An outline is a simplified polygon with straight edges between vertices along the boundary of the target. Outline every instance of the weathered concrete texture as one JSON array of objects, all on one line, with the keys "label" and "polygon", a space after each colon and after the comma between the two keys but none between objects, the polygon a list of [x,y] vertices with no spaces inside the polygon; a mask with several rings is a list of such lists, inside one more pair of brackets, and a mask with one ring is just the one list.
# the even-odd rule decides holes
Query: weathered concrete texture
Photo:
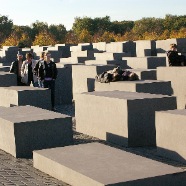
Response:
[{"label": "weathered concrete texture", "polygon": [[166,81],[148,80],[139,80],[137,81],[121,81],[106,83],[95,82],[95,91],[111,91],[115,90],[133,92],[139,92],[155,94],[172,95],[173,91],[172,93],[171,83],[170,81]]},{"label": "weathered concrete texture", "polygon": [[17,76],[15,74],[11,74],[8,72],[1,72],[0,70],[0,87],[1,87],[16,86],[17,84]]},{"label": "weathered concrete texture", "polygon": [[186,163],[186,151],[185,149],[186,137],[185,133],[186,129],[186,111],[185,109],[183,110],[175,110],[156,112],[156,118],[155,116],[156,122],[156,138],[158,153],[163,156],[174,159],[174,160],[179,161]]},{"label": "weathered concrete texture", "polygon": [[124,52],[129,54],[129,55],[134,57],[135,55],[136,57],[136,43],[135,43],[132,41],[127,41],[123,42],[115,42],[107,43],[106,46],[106,52],[112,52],[119,53]]},{"label": "weathered concrete texture", "polygon": [[97,65],[99,66],[91,65],[74,65],[72,66],[72,70],[73,92],[73,97],[74,101],[76,99],[76,95],[83,92],[89,92],[94,91],[95,83],[95,76],[98,74],[100,74],[105,71],[113,69],[113,68],[117,66],[109,65]]},{"label": "weathered concrete texture", "polygon": [[135,41],[136,43],[136,56],[139,57],[152,56],[156,56],[156,44],[154,40],[138,40],[140,41]]},{"label": "weathered concrete texture", "polygon": [[156,80],[157,79],[156,74],[156,69],[128,69],[128,70],[133,72],[137,74],[140,80]]},{"label": "weathered concrete texture", "polygon": [[4,65],[0,66],[0,72],[9,72],[10,68],[10,66],[2,66]]},{"label": "weathered concrete texture", "polygon": [[118,91],[108,91],[100,92],[94,91],[96,92],[83,93],[76,96],[75,112],[76,120],[76,131],[105,140],[110,141],[116,143],[120,145],[133,146],[156,146],[155,120],[155,111],[167,110],[171,110],[176,109],[176,98],[168,96],[143,93],[130,92]]},{"label": "weathered concrete texture", "polygon": [[4,99],[0,99],[0,106],[10,107],[13,106],[30,105],[38,107],[45,109],[51,109],[51,97],[50,90],[48,89],[42,88],[38,88],[27,86],[13,86],[9,87],[0,87],[0,97]]},{"label": "weathered concrete texture", "polygon": [[56,63],[58,71],[58,76],[55,83],[56,83],[55,90],[55,103],[56,105],[67,104],[71,104],[72,102],[72,69],[71,65],[63,65],[59,63]]},{"label": "weathered concrete texture", "polygon": [[173,39],[159,40],[156,41],[156,47],[157,53],[163,53],[169,50],[170,48],[170,44],[174,43],[177,44],[178,50],[178,52],[185,53],[186,51],[186,38],[180,38],[176,39],[177,38]]},{"label": "weathered concrete texture", "polygon": [[106,52],[102,53],[95,53],[94,56],[96,59],[97,60],[122,60],[122,57],[130,57],[131,55],[132,54],[122,52],[120,53]]},{"label": "weathered concrete texture", "polygon": [[186,81],[185,83],[186,75],[186,67],[158,67],[157,70],[157,80],[171,81],[171,85],[173,90],[173,95],[177,97],[177,108],[180,109],[184,109],[186,106]]},{"label": "weathered concrete texture", "polygon": [[93,43],[93,49],[96,49],[100,51],[106,51],[106,42],[99,42],[97,43]]},{"label": "weathered concrete texture", "polygon": [[166,57],[159,57],[153,56],[155,57],[123,57],[122,60],[127,60],[127,65],[131,68],[137,69],[138,68],[151,69],[155,69],[160,66],[166,66]]},{"label": "weathered concrete texture", "polygon": [[38,108],[30,106],[19,106],[21,107],[1,108],[0,106],[0,148],[16,157],[23,158],[27,158],[32,156],[32,150],[38,150],[46,148],[58,147],[67,145],[72,144],[73,140],[72,133],[72,120],[70,116],[65,115],[53,112]]},{"label": "weathered concrete texture", "polygon": [[86,60],[85,63],[85,65],[113,65],[120,66],[122,68],[127,69],[128,67],[126,61],[127,60]]},{"label": "weathered concrete texture", "polygon": [[186,173],[180,169],[172,166],[168,165],[149,159],[104,145],[97,143],[91,143],[87,144],[58,148],[42,150],[38,151],[34,151],[33,159],[34,163],[34,167],[56,178],[72,185],[83,186],[104,186],[108,185],[125,186],[163,186],[167,185],[172,186],[184,186],[186,179]]}]

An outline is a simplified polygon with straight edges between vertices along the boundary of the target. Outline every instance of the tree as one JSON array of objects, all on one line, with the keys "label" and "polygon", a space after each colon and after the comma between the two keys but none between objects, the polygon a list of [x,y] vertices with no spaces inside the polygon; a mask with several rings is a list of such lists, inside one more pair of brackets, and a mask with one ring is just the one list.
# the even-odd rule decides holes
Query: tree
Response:
[{"label": "tree", "polygon": [[51,34],[46,31],[42,31],[44,32],[40,32],[38,35],[37,34],[33,43],[33,45],[42,45],[40,46],[55,45],[56,43],[56,42],[54,38]]},{"label": "tree", "polygon": [[83,29],[81,33],[80,33],[78,38],[80,38],[78,40],[80,41],[78,42],[84,43],[88,43],[92,42],[92,37],[89,32],[85,29]]},{"label": "tree", "polygon": [[48,32],[54,36],[56,41],[59,43],[64,43],[65,41],[65,35],[67,34],[67,30],[66,29],[64,26],[64,25],[61,24],[57,25],[51,24],[53,25],[50,25],[48,30],[50,31]]},{"label": "tree", "polygon": [[11,34],[12,30],[13,23],[11,19],[10,21],[7,16],[1,16],[0,14],[0,43],[1,43]]},{"label": "tree", "polygon": [[9,37],[5,39],[5,40],[2,44],[2,46],[18,46],[19,39],[18,38],[16,34],[14,33],[12,33]]}]

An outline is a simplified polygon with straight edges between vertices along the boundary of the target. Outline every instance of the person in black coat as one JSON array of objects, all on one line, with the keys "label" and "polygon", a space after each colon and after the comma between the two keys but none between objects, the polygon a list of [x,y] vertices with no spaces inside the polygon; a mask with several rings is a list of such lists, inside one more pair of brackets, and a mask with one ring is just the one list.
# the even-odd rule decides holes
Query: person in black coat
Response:
[{"label": "person in black coat", "polygon": [[166,52],[168,58],[169,66],[186,66],[186,57],[183,55],[179,55],[177,49],[177,45],[175,44],[170,44],[170,50]]}]

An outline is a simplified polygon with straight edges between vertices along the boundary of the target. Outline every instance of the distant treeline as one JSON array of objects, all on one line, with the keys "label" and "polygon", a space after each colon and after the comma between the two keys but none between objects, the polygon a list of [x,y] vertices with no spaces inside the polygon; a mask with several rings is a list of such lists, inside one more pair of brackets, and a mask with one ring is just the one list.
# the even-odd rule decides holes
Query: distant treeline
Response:
[{"label": "distant treeline", "polygon": [[181,16],[171,15],[170,14],[165,16],[165,18],[143,18],[139,20],[135,21],[111,21],[109,16],[93,18],[87,17],[79,18],[81,17],[76,17],[74,21],[72,29],[68,31],[63,24],[55,25],[49,25],[45,22],[36,21],[29,26],[22,26],[14,25],[12,20],[5,16],[0,16],[0,46],[10,46],[29,47],[33,45],[54,45],[58,43],[67,43],[74,44],[88,42],[107,42],[135,40],[159,40],[171,38],[186,38],[186,15]]}]

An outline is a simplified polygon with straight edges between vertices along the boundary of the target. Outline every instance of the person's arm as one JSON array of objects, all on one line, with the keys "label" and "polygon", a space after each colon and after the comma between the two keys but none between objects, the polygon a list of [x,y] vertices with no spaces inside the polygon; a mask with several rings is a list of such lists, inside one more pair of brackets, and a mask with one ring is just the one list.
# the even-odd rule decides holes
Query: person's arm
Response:
[{"label": "person's arm", "polygon": [[21,67],[21,77],[24,77],[24,73],[25,65],[25,61],[24,61]]}]

